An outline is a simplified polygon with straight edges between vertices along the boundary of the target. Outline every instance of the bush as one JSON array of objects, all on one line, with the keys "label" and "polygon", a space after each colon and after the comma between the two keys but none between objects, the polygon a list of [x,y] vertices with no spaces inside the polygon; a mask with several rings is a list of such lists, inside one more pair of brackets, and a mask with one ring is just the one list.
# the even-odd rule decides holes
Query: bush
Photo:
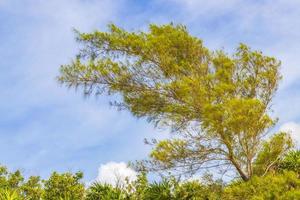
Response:
[{"label": "bush", "polygon": [[300,199],[300,180],[295,172],[285,172],[281,174],[269,174],[264,177],[254,177],[247,182],[236,182],[231,184],[225,188],[223,199],[227,199],[230,200],[234,199],[253,200],[263,200],[286,199]]}]

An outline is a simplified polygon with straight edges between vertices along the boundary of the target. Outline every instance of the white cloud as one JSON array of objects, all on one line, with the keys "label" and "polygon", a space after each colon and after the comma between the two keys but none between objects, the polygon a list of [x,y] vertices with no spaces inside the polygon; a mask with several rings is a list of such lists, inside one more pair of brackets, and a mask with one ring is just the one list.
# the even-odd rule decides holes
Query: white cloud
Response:
[{"label": "white cloud", "polygon": [[300,145],[300,124],[298,124],[294,122],[288,122],[284,124],[280,127],[280,131],[282,131],[290,133],[292,137],[296,142],[297,145]]},{"label": "white cloud", "polygon": [[108,163],[101,165],[98,171],[98,175],[96,181],[100,182],[101,183],[105,183],[110,184],[114,186],[122,186],[126,185],[127,182],[125,181],[128,180],[130,182],[136,180],[137,176],[137,172],[136,172],[132,169],[128,167],[126,163],[122,162],[119,163],[115,162],[108,162]]}]

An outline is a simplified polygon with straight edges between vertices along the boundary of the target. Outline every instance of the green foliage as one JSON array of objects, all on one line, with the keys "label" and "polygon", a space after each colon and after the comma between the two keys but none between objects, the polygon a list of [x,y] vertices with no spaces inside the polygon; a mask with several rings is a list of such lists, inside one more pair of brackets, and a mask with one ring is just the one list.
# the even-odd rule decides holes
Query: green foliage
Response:
[{"label": "green foliage", "polygon": [[5,199],[17,199],[36,200],[40,200],[42,196],[43,190],[40,179],[39,177],[33,176],[29,177],[27,181],[26,182],[20,171],[18,170],[14,172],[9,172],[6,167],[2,166],[0,166],[0,185],[1,195],[0,200]]},{"label": "green foliage", "polygon": [[20,171],[18,170],[14,172],[9,172],[6,167],[0,165],[0,200],[12,199],[21,200],[56,200],[61,199],[65,200],[69,199],[74,200],[80,200],[84,199],[85,191],[84,185],[80,181],[84,175],[80,172],[74,174],[68,173],[59,174],[55,172],[52,174],[48,180],[42,180],[37,176],[32,176],[25,180]]},{"label": "green foliage", "polygon": [[125,190],[127,193],[127,199],[134,200],[154,200],[158,199],[162,200],[166,199],[167,200],[196,200],[213,199],[211,200],[221,199],[223,188],[223,183],[219,181],[214,181],[210,176],[205,178],[205,182],[203,184],[196,180],[188,181],[178,181],[175,177],[163,178],[160,182],[156,182],[150,183],[148,182],[145,174],[140,174],[137,180],[129,185]]},{"label": "green foliage", "polygon": [[18,191],[10,189],[0,189],[0,200],[23,200],[23,198],[21,198],[21,196]]},{"label": "green foliage", "polygon": [[147,177],[146,173],[143,172],[138,175],[136,180],[128,184],[126,188],[128,198],[132,200],[134,200],[145,199],[147,195],[149,183]]},{"label": "green foliage", "polygon": [[[201,178],[201,182],[198,180],[187,180],[181,181],[173,177],[164,177],[161,181],[149,182],[145,173],[141,173],[135,181],[129,182],[121,187],[114,186],[97,182],[86,188],[79,182],[82,178],[82,173],[78,173],[74,174],[68,173],[59,174],[55,172],[51,175],[49,179],[41,181],[39,177],[33,176],[25,180],[20,173],[18,177],[25,181],[19,182],[17,187],[14,183],[9,186],[6,184],[1,185],[0,190],[0,200],[46,200],[50,199],[61,200],[151,200],[229,200],[266,200],[271,199],[294,200],[300,198],[300,181],[298,172],[299,168],[294,169],[294,159],[299,155],[299,151],[292,151],[282,159],[281,163],[290,163],[286,165],[280,164],[281,167],[263,176],[254,176],[246,182],[241,180],[234,180],[226,184],[220,180],[214,180],[211,175],[206,175]],[[6,178],[15,173],[8,172],[6,168],[2,167],[2,175],[4,173]],[[288,167],[292,166],[291,171],[285,171],[284,166]]]},{"label": "green foliage", "polygon": [[98,183],[96,182],[91,185],[87,191],[86,199],[89,200],[112,200],[112,199],[116,200],[120,200],[125,199],[124,192],[119,188],[115,188],[112,186],[111,185]]},{"label": "green foliage", "polygon": [[269,141],[265,141],[263,144],[261,151],[259,152],[254,164],[254,173],[257,175],[264,175],[269,171],[273,169],[278,168],[278,166],[283,157],[287,152],[293,145],[292,139],[291,138],[288,134],[284,133],[279,133],[272,136]]},{"label": "green foliage", "polygon": [[204,185],[200,184],[199,181],[190,181],[186,182],[183,182],[181,185],[180,183],[176,189],[176,197],[177,199],[188,200],[198,200],[205,199],[209,194],[206,189]]},{"label": "green foliage", "polygon": [[290,151],[284,158],[280,163],[279,165],[279,169],[282,170],[288,170],[293,171],[299,174],[300,176],[300,150],[296,150],[298,151]]},{"label": "green foliage", "polygon": [[[240,44],[233,55],[229,55],[221,50],[212,51],[205,47],[200,39],[190,35],[185,26],[172,24],[159,26],[151,24],[148,32],[129,32],[114,25],[109,25],[107,32],[96,31],[92,33],[78,33],[77,40],[82,44],[82,48],[77,57],[70,64],[61,66],[59,81],[68,87],[83,88],[84,94],[117,94],[121,96],[121,101],[112,103],[122,109],[128,109],[135,117],[144,117],[158,126],[171,126],[178,137],[156,143],[149,161],[144,163],[148,170],[174,170],[192,174],[202,169],[217,167],[233,168],[242,179],[246,181],[254,175],[253,167],[259,152],[265,145],[264,137],[268,130],[274,126],[276,119],[272,119],[269,113],[271,108],[271,102],[281,77],[279,71],[280,63],[275,58],[263,55],[261,51],[254,51],[244,44]],[[257,173],[263,173],[259,169]],[[275,152],[285,152],[280,150]]]},{"label": "green foliage", "polygon": [[79,172],[73,175],[74,174],[68,173],[59,174],[55,172],[53,172],[49,179],[44,181],[44,192],[43,199],[48,200],[56,200],[59,198],[65,199],[80,200],[84,199],[84,194],[85,190],[84,186],[80,181],[84,175],[80,172]]},{"label": "green foliage", "polygon": [[294,172],[285,172],[282,174],[269,174],[264,177],[258,177],[256,176],[247,182],[237,182],[232,184],[225,189],[225,194],[223,199],[229,199],[258,200],[267,200],[280,199],[284,200],[291,199],[291,200],[296,199],[300,199],[300,180]]},{"label": "green foliage", "polygon": [[164,180],[160,182],[155,182],[149,185],[147,191],[147,192],[144,198],[146,199],[144,200],[153,200],[157,199],[166,200],[172,200],[174,199],[174,195],[172,189],[173,184],[172,181],[168,180]]},{"label": "green foliage", "polygon": [[26,181],[28,182],[23,183],[20,187],[21,190],[23,195],[24,196],[29,200],[40,200],[43,194],[43,190],[41,181],[40,177],[36,176],[32,176]]},{"label": "green foliage", "polygon": [[6,167],[0,165],[0,188],[9,188],[14,189],[19,187],[22,183],[24,179],[22,176],[20,171],[18,170],[14,172],[8,172]]}]

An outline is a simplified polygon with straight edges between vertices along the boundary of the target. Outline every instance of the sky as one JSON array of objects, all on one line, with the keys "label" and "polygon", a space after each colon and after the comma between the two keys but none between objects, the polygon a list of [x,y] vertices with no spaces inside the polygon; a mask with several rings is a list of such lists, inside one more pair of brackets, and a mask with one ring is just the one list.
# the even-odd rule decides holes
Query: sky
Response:
[{"label": "sky", "polygon": [[240,42],[281,60],[283,79],[273,102],[273,114],[280,118],[275,130],[288,130],[300,143],[300,0],[294,0],[169,0],[25,0],[0,0],[0,163],[14,170],[20,168],[25,175],[39,175],[47,178],[52,171],[84,171],[85,180],[106,179],[100,174],[107,174],[107,170],[119,168],[126,173],[135,174],[131,171],[127,171],[123,164],[134,160],[146,158],[150,149],[142,143],[144,138],[167,137],[166,131],[156,130],[144,120],[134,118],[129,112],[120,112],[109,106],[110,97],[86,98],[79,92],[60,86],[55,79],[58,74],[60,65],[69,63],[77,52],[78,46],[74,39],[74,27],[82,32],[100,30],[105,31],[107,23],[114,23],[130,31],[146,30],[149,23],[163,24],[172,22],[186,25],[191,34],[202,39],[207,47],[214,49],[222,48],[231,53]]}]

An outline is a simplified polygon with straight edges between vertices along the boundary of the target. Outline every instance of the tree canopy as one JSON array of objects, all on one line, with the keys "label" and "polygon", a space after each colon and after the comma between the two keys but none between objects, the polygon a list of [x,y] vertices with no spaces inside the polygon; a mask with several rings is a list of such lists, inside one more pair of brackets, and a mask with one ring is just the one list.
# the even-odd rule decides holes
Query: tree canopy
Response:
[{"label": "tree canopy", "polygon": [[148,32],[136,31],[130,32],[111,24],[107,32],[97,31],[90,33],[83,33],[77,32],[77,41],[83,46],[76,57],[70,64],[62,65],[58,79],[63,84],[70,87],[83,89],[85,95],[116,94],[122,96],[121,100],[111,103],[119,108],[128,110],[135,116],[139,118],[146,118],[157,126],[171,127],[176,137],[156,142],[149,161],[145,163],[149,169],[158,170],[175,170],[181,173],[195,173],[202,169],[207,169],[215,167],[226,169],[234,169],[243,180],[249,180],[254,174],[263,175],[274,167],[282,157],[292,146],[292,142],[288,134],[284,133],[275,134],[272,138],[267,138],[267,133],[275,124],[277,119],[271,117],[271,103],[281,77],[279,70],[281,62],[272,57],[266,56],[260,51],[255,51],[244,44],[240,44],[232,55],[220,50],[211,50],[204,46],[202,40],[189,34],[185,26],[181,25],[158,25],[150,24]]}]

